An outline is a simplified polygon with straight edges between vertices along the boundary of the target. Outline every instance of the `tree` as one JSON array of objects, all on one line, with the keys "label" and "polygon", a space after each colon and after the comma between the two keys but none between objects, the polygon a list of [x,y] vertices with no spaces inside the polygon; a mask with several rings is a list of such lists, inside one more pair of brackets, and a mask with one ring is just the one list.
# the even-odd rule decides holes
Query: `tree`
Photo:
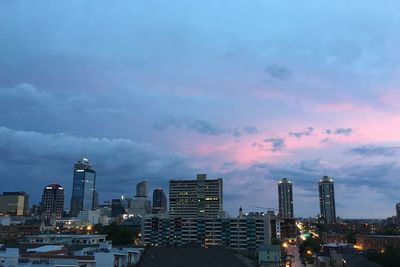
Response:
[{"label": "tree", "polygon": [[96,225],[94,227],[94,231],[108,236],[109,239],[111,239],[114,245],[131,245],[133,242],[134,235],[128,228],[120,226],[116,223],[115,222],[111,224],[106,226]]}]

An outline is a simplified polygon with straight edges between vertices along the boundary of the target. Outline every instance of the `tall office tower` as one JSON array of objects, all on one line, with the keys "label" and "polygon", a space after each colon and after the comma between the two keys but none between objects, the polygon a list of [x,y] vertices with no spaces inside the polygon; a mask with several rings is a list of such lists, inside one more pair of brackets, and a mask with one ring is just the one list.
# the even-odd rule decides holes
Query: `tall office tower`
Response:
[{"label": "tall office tower", "polygon": [[400,226],[400,203],[397,203],[396,206],[396,222],[397,226]]},{"label": "tall office tower", "polygon": [[24,192],[3,192],[3,195],[0,195],[0,215],[22,216],[26,214],[28,207],[29,196]]},{"label": "tall office tower", "polygon": [[146,197],[147,199],[148,193],[148,182],[146,181],[142,181],[138,183],[136,187],[136,196],[134,197]]},{"label": "tall office tower", "polygon": [[41,215],[42,219],[46,220],[55,219],[59,219],[61,218],[63,214],[64,204],[64,189],[58,184],[49,184],[49,185],[45,187],[43,193],[42,198]]},{"label": "tall office tower", "polygon": [[278,187],[279,207],[279,216],[281,217],[288,218],[292,218],[294,217],[293,208],[293,197],[292,184],[287,178],[283,178],[282,180],[278,182]]},{"label": "tall office tower", "polygon": [[76,217],[80,211],[86,211],[95,209],[96,195],[96,171],[92,167],[88,159],[86,158],[81,158],[78,162],[74,164],[73,190],[71,199],[70,214],[71,216]]},{"label": "tall office tower", "polygon": [[320,213],[322,217],[323,222],[326,224],[331,224],[336,222],[336,212],[335,205],[334,188],[333,179],[327,176],[324,176],[320,179],[319,183],[319,187],[320,209]]},{"label": "tall office tower", "polygon": [[130,207],[127,211],[131,214],[139,215],[141,216],[146,214],[151,213],[151,201],[148,200],[148,182],[146,181],[140,181],[136,186],[136,194],[130,205]]},{"label": "tall office tower", "polygon": [[207,179],[207,174],[198,174],[196,180],[169,180],[169,192],[170,214],[171,217],[183,217],[188,218],[205,217],[216,218],[223,210],[223,182],[222,178],[214,179]]},{"label": "tall office tower", "polygon": [[154,214],[165,213],[167,210],[167,200],[166,196],[164,192],[161,188],[156,188],[158,189],[154,189],[153,194],[153,200],[152,213]]}]

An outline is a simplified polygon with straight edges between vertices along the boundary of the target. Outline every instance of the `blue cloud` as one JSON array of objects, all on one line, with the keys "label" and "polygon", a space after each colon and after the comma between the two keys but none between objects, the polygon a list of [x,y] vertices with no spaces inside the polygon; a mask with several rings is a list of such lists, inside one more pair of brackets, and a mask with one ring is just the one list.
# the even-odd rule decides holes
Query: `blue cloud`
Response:
[{"label": "blue cloud", "polygon": [[312,134],[314,130],[314,128],[312,127],[307,127],[305,130],[297,132],[289,132],[289,136],[292,137],[300,138],[304,136],[308,136],[312,135]]}]

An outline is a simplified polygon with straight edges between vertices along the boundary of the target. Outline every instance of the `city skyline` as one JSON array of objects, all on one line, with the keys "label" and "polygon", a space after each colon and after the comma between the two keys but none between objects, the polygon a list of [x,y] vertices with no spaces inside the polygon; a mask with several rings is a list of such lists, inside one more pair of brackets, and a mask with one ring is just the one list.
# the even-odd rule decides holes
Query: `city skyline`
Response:
[{"label": "city skyline", "polygon": [[0,3],[0,58],[0,178],[3,182],[2,191],[26,191],[30,196],[30,205],[40,202],[43,186],[54,183],[62,184],[68,200],[72,194],[73,164],[78,159],[83,146],[97,173],[96,186],[101,202],[125,195],[134,196],[136,183],[148,180],[150,192],[155,188],[168,189],[168,180],[192,178],[197,172],[224,178],[224,208],[232,215],[241,207],[247,212],[253,206],[278,207],[276,183],[281,176],[292,180],[295,215],[303,218],[319,214],[318,179],[326,173],[335,180],[336,214],[346,218],[385,218],[395,214],[395,204],[399,202],[400,112],[399,56],[396,49],[400,44],[400,19],[396,12],[400,7],[397,2],[371,3],[357,0],[350,3],[296,3],[292,1],[240,3],[204,1],[189,4],[176,1],[154,4],[144,1],[111,4],[99,1],[94,4],[71,1],[57,4],[8,1]]}]

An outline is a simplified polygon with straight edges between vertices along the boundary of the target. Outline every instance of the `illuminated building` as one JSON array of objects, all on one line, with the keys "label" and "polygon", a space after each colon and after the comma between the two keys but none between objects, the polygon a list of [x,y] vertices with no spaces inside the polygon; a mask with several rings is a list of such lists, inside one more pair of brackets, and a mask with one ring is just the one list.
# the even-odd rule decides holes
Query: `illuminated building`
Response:
[{"label": "illuminated building", "polygon": [[207,174],[198,174],[196,180],[169,180],[169,192],[170,214],[173,217],[183,217],[187,218],[194,217],[218,217],[223,210],[223,194],[222,190],[223,182],[222,178],[214,179],[207,179]]},{"label": "illuminated building", "polygon": [[41,209],[41,215],[42,219],[46,220],[50,220],[51,218],[55,219],[59,219],[62,217],[64,208],[64,189],[58,184],[50,184],[45,187],[43,191]]},{"label": "illuminated building", "polygon": [[294,214],[293,213],[293,197],[292,184],[287,178],[283,178],[278,184],[279,209],[279,216],[285,218],[293,218]]},{"label": "illuminated building", "polygon": [[78,162],[74,164],[73,188],[71,200],[70,213],[71,216],[76,217],[80,211],[94,210],[96,208],[96,203],[98,203],[96,189],[96,171],[92,167],[88,159],[86,158],[81,158]]},{"label": "illuminated building", "polygon": [[319,189],[320,209],[320,213],[323,223],[327,224],[331,224],[336,222],[336,212],[335,205],[334,188],[333,179],[327,176],[324,176],[320,179],[319,184]]}]

